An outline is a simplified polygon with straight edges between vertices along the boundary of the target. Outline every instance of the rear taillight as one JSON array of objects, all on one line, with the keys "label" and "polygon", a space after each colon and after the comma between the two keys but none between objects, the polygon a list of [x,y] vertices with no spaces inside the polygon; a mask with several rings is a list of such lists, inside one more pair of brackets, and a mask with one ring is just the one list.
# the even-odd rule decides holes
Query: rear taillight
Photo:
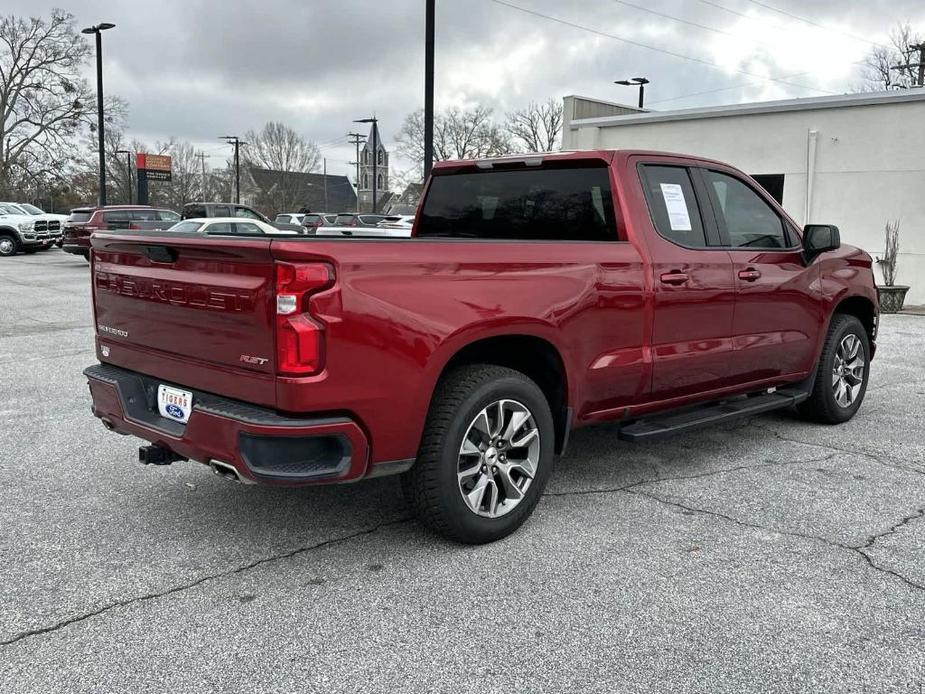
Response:
[{"label": "rear taillight", "polygon": [[307,375],[321,372],[324,362],[324,343],[323,326],[309,315],[309,300],[310,296],[332,285],[334,280],[334,272],[331,266],[321,263],[276,263],[277,353],[277,369],[279,373],[291,375]]}]

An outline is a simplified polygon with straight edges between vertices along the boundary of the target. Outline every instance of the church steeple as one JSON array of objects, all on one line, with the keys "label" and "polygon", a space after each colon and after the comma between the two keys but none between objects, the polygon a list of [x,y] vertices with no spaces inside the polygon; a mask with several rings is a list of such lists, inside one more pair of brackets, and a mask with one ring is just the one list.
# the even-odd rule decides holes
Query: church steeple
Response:
[{"label": "church steeple", "polygon": [[[389,188],[389,153],[383,144],[381,135],[378,129],[378,124],[374,122],[371,126],[369,135],[360,153],[360,162],[359,173],[360,179],[357,183],[359,201],[361,209],[372,211],[372,198],[373,176],[376,176],[377,199],[381,201],[384,195]],[[377,144],[377,151],[373,153],[373,144],[374,138]],[[376,170],[374,175],[374,160]]]}]

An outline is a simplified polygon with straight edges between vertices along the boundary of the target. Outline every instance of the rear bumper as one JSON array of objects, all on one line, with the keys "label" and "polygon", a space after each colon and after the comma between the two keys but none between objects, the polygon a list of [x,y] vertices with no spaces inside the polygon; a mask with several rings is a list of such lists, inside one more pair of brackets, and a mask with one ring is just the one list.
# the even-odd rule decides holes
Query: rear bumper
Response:
[{"label": "rear bumper", "polygon": [[[157,386],[164,381],[106,364],[98,364],[85,369],[92,398],[92,412],[110,429],[120,433],[133,435],[170,450],[182,457],[204,463],[218,462],[233,467],[240,477],[250,481],[279,486],[298,486],[351,481],[366,476],[369,456],[369,446],[365,433],[357,423],[348,417],[291,418],[282,416],[271,410],[191,389],[193,396],[193,410],[186,425],[163,417],[157,411]],[[183,389],[183,385],[167,383]]]},{"label": "rear bumper", "polygon": [[89,253],[90,251],[89,246],[83,245],[69,241],[63,241],[61,247],[65,252],[85,257],[89,257]]}]

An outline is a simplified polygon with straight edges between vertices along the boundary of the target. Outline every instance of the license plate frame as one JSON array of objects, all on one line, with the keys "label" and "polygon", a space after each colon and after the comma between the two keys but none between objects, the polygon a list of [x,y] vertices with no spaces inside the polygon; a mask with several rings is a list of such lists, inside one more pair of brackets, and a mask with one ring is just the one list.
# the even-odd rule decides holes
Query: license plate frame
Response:
[{"label": "license plate frame", "polygon": [[162,417],[183,424],[187,423],[193,408],[193,395],[190,391],[159,383],[157,395],[158,412]]}]

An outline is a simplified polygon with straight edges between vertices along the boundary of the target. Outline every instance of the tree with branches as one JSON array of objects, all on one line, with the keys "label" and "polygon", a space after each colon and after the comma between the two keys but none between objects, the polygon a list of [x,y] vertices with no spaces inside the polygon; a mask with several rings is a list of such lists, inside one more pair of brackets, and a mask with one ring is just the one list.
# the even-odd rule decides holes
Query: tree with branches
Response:
[{"label": "tree with branches", "polygon": [[[470,109],[450,108],[434,117],[434,161],[453,159],[473,159],[500,155],[513,151],[510,138],[504,128],[492,120],[492,109],[481,105]],[[419,109],[407,115],[396,137],[399,153],[416,163],[417,170],[422,170],[424,155],[424,137],[423,110]]]},{"label": "tree with branches", "polygon": [[82,124],[87,123],[93,112],[86,107],[93,104],[93,94],[79,72],[89,57],[89,46],[78,31],[72,14],[55,9],[48,19],[34,17],[26,19],[9,16],[0,18],[0,196],[5,197],[19,189],[23,178],[38,178],[47,173],[53,173],[76,153],[76,137]]},{"label": "tree with branches", "polygon": [[530,102],[527,107],[509,112],[507,116],[507,129],[519,149],[526,152],[545,152],[552,151],[557,148],[563,125],[563,106],[561,102],[554,99],[549,99],[543,103]]},{"label": "tree with branches", "polygon": [[269,180],[269,187],[265,186],[258,195],[258,207],[278,211],[294,209],[299,205],[304,186],[300,177],[290,174],[312,172],[318,169],[321,162],[321,154],[317,145],[301,136],[293,129],[280,122],[269,122],[259,131],[250,130],[245,133],[245,140],[249,144],[241,149],[242,165],[267,170],[261,180]]},{"label": "tree with branches", "polygon": [[889,45],[879,45],[873,49],[864,61],[863,75],[865,80],[865,89],[872,90],[907,89],[918,85],[918,68],[912,66],[919,61],[920,52],[917,47],[923,43],[922,36],[914,32],[908,23],[900,24],[891,32]]}]

